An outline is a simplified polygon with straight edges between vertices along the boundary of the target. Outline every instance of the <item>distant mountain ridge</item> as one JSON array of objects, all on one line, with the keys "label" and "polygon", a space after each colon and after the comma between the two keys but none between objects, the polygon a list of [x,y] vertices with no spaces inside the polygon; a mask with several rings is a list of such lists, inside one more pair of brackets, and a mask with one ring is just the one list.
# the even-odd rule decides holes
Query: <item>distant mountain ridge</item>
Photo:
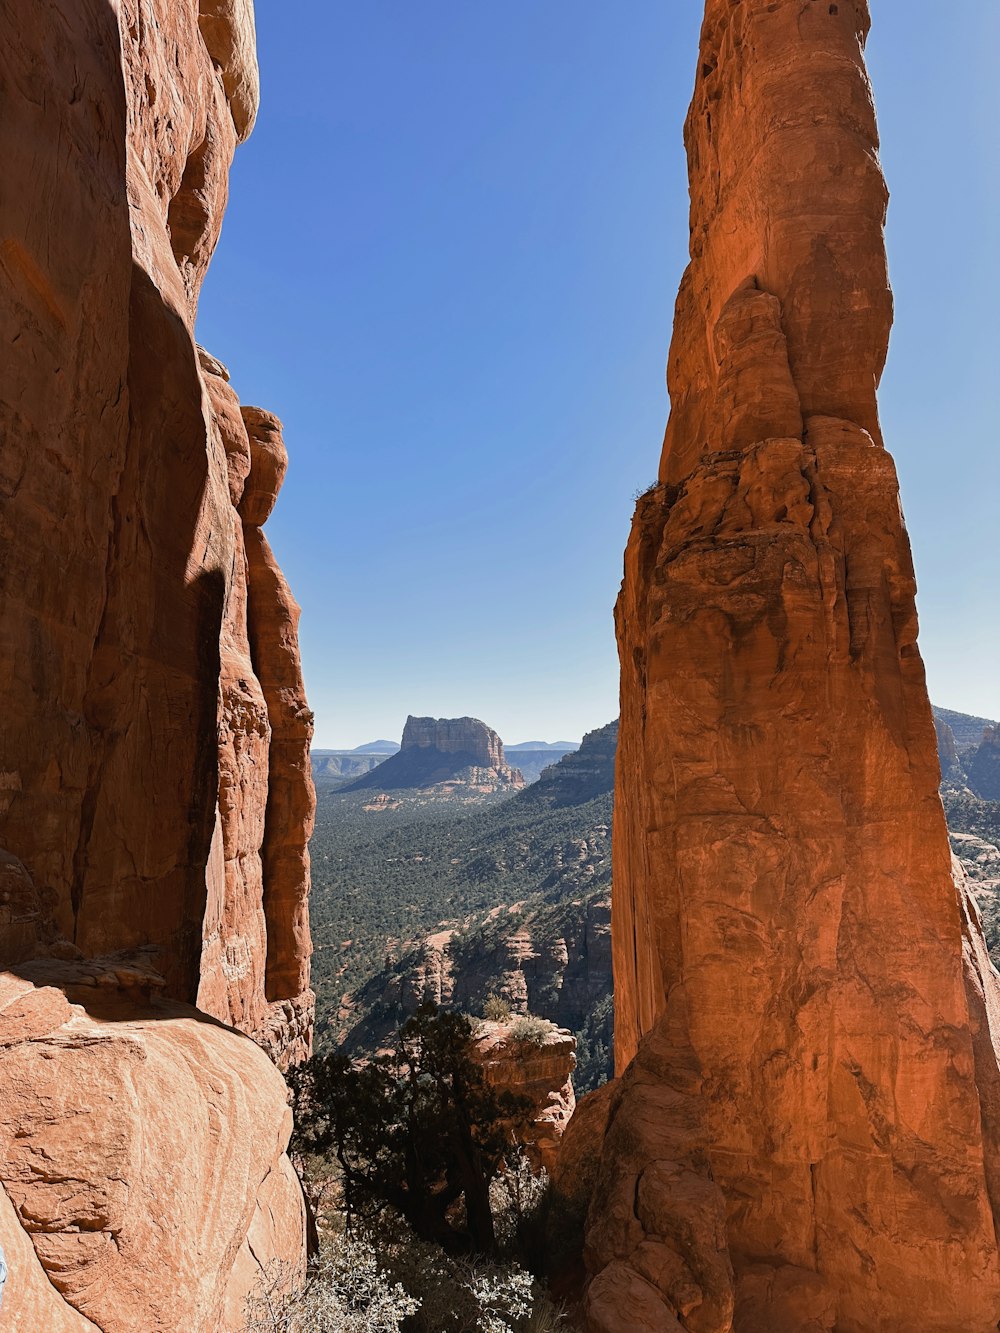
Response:
[{"label": "distant mountain ridge", "polygon": [[544,750],[566,752],[576,750],[580,745],[576,742],[557,742],[529,741],[512,745],[508,744],[504,747],[508,753],[513,752]]}]

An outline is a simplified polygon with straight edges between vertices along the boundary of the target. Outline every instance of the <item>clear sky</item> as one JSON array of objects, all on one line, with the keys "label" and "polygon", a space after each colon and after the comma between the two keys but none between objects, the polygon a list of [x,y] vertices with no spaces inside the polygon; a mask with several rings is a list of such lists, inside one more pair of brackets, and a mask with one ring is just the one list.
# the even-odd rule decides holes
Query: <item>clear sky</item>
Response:
[{"label": "clear sky", "polygon": [[[480,716],[509,741],[574,738],[617,715],[617,664],[611,620],[634,493],[655,478],[667,407],[664,374],[674,298],[687,253],[687,188],[681,129],[695,70],[701,0],[503,0],[300,0],[292,13],[280,0],[256,0],[264,104],[253,136],[237,155],[225,228],[202,298],[199,338],[229,366],[239,395],[282,416],[292,464],[267,532],[302,608],[301,641],[318,746],[352,746],[377,737],[398,738],[407,713]],[[934,701],[964,711],[1000,716],[997,550],[1000,267],[997,262],[1000,5],[986,0],[875,0],[869,60],[880,113],[883,161],[892,193],[888,246],[898,313],[881,400],[886,440],[898,463],[920,585],[921,639]]]}]

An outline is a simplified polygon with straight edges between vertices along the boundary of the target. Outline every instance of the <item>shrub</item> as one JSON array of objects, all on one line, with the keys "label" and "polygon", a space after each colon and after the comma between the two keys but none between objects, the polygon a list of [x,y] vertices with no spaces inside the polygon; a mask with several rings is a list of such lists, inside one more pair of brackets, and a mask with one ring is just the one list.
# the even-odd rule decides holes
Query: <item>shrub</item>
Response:
[{"label": "shrub", "polygon": [[510,1001],[492,992],[487,997],[483,1006],[483,1016],[487,1021],[500,1022],[507,1022],[513,1016]]},{"label": "shrub", "polygon": [[654,480],[653,482],[644,487],[640,487],[635,490],[632,497],[633,501],[637,502],[642,498],[653,493],[657,490],[660,484],[658,480]]},{"label": "shrub", "polygon": [[538,1270],[531,1260],[539,1257],[544,1220],[543,1216],[549,1193],[549,1178],[545,1171],[536,1172],[524,1151],[520,1150],[508,1156],[504,1169],[490,1185],[490,1200],[499,1250],[506,1255],[515,1255],[524,1260],[537,1274]]},{"label": "shrub", "polygon": [[531,1316],[535,1300],[533,1277],[515,1264],[502,1264],[478,1257],[450,1255],[436,1246],[410,1238],[386,1246],[385,1256],[392,1278],[419,1301],[419,1308],[408,1325],[416,1333],[517,1333]]},{"label": "shrub", "polygon": [[552,1302],[517,1262],[498,1263],[476,1258],[448,1255],[438,1247],[417,1240],[397,1215],[386,1215],[369,1238],[340,1236],[311,1268],[305,1285],[294,1291],[292,1266],[275,1260],[261,1275],[246,1303],[242,1333],[551,1333],[568,1328],[565,1310]]},{"label": "shrub", "polygon": [[514,1020],[511,1025],[509,1033],[510,1039],[516,1042],[524,1042],[541,1046],[545,1044],[548,1038],[556,1029],[556,1025],[547,1020],[531,1015],[525,1015]]},{"label": "shrub", "polygon": [[276,1260],[263,1271],[245,1303],[245,1320],[242,1333],[402,1333],[407,1320],[418,1313],[419,1301],[409,1295],[399,1283],[393,1281],[380,1266],[371,1242],[343,1235],[309,1271],[305,1285],[295,1290],[290,1265]]}]

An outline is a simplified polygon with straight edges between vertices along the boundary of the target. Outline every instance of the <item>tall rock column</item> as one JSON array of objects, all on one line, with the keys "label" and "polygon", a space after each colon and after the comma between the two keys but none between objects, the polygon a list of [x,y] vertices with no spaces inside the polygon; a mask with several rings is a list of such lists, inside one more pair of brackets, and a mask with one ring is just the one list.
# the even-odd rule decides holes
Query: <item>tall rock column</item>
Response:
[{"label": "tall rock column", "polygon": [[272,692],[296,697],[300,746],[308,746],[309,721],[294,658],[294,614],[258,619],[251,606],[272,599],[276,574],[253,581],[240,505],[252,471],[251,442],[225,372],[193,339],[199,290],[221,230],[232,157],[257,115],[258,79],[252,0],[0,0],[0,137],[6,177],[0,216],[0,732],[0,1232],[12,1262],[3,1315],[12,1328],[203,1333],[242,1326],[244,1298],[264,1266],[279,1260],[293,1276],[305,1263],[305,1220],[301,1191],[285,1151],[290,1133],[286,1088],[275,1066],[305,1054],[311,1037],[307,913],[310,789],[303,789],[285,835],[297,855],[296,891],[269,894],[271,774],[285,782],[288,731]]},{"label": "tall rock column", "polygon": [[309,987],[310,940],[308,905],[310,870],[308,843],[314,826],[315,798],[310,759],[313,718],[306,701],[298,643],[299,610],[262,529],[272,510],[288,464],[279,419],[259,408],[244,407],[242,413],[251,447],[251,471],[240,505],[249,580],[248,632],[254,663],[266,702],[271,730],[268,794],[262,852],[264,880],[263,904],[268,940],[265,986],[275,1043],[282,1052],[282,1063],[307,1056],[311,1048],[314,996]]},{"label": "tall rock column", "polygon": [[693,1332],[986,1333],[1000,1320],[1000,1278],[994,1210],[997,1063],[988,1014],[997,1014],[997,977],[980,953],[974,909],[965,913],[968,989],[963,974],[963,925],[940,801],[934,730],[916,638],[915,585],[892,460],[882,445],[875,398],[892,316],[882,232],[887,199],[863,49],[870,21],[865,0],[708,0],[686,137],[691,187],[691,258],[678,297],[668,373],[671,404],[658,485],[637,503],[617,613],[623,689],[615,809],[613,926],[618,1067],[587,1234],[590,1329],[689,1329]]}]

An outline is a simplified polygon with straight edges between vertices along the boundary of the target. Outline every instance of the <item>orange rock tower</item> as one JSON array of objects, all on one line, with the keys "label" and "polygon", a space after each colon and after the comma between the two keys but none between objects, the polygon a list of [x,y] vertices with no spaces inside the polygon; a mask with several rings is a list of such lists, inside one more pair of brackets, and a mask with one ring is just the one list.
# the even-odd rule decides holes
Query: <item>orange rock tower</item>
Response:
[{"label": "orange rock tower", "polygon": [[986,957],[975,912],[955,883],[940,800],[934,730],[916,638],[915,586],[892,460],[882,442],[875,399],[892,317],[883,236],[887,195],[878,159],[875,114],[862,54],[870,20],[863,0],[708,0],[686,137],[691,188],[691,260],[680,287],[668,371],[671,406],[658,483],[636,506],[617,617],[623,686],[615,813],[613,922],[618,1080],[606,1096],[607,1126],[587,1233],[589,1329],[596,1331],[689,1329],[694,1333],[988,1333],[1000,1318],[997,1040],[998,980]]},{"label": "orange rock tower", "polygon": [[0,420],[0,698],[0,1090],[0,1233],[13,1261],[3,1313],[15,1329],[204,1330],[241,1326],[243,1296],[262,1264],[275,1257],[297,1266],[305,1253],[302,1195],[284,1153],[290,1129],[283,1082],[274,1066],[301,1058],[311,1046],[307,844],[314,809],[308,755],[311,724],[298,663],[297,609],[261,531],[287,466],[278,420],[239,405],[224,368],[193,341],[198,292],[221,229],[232,156],[257,115],[258,81],[252,0],[82,0],[45,6],[0,2],[0,138],[6,170],[0,236]]}]

